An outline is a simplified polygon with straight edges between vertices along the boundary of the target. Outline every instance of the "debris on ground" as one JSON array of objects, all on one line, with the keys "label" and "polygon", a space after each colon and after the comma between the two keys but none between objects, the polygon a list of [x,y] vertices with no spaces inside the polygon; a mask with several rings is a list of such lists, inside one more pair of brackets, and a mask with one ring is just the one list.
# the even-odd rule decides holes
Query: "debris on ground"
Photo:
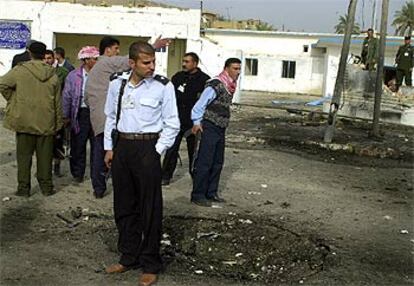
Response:
[{"label": "debris on ground", "polygon": [[238,281],[259,281],[273,285],[278,282],[298,282],[297,277],[307,277],[315,274],[323,269],[326,257],[329,253],[329,247],[316,244],[309,239],[279,227],[275,222],[261,218],[259,222],[253,224],[254,218],[250,217],[239,218],[231,216],[220,219],[169,217],[165,218],[163,225],[172,245],[162,243],[164,256],[167,257],[169,271],[179,275],[194,273],[198,275],[202,274],[230,279]]},{"label": "debris on ground", "polygon": [[249,190],[248,195],[261,195],[261,192],[251,191],[250,192]]},{"label": "debris on ground", "polygon": [[290,203],[286,202],[284,202],[280,205],[282,208],[286,208],[290,207]]}]

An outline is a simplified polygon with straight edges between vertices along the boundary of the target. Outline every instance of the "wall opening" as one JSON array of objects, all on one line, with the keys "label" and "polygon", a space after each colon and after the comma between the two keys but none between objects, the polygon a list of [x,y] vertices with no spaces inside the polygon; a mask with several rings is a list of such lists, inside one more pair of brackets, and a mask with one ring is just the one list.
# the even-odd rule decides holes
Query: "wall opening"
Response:
[{"label": "wall opening", "polygon": [[186,52],[186,47],[187,41],[184,39],[174,39],[170,45],[168,47],[168,59],[167,74],[168,78],[171,78],[177,72],[182,70],[182,59],[184,55]]},{"label": "wall opening", "polygon": [[283,61],[282,72],[282,78],[295,78],[296,66],[296,62],[294,61]]},{"label": "wall opening", "polygon": [[245,63],[245,75],[249,75],[256,76],[258,75],[258,59],[248,58],[246,58]]}]

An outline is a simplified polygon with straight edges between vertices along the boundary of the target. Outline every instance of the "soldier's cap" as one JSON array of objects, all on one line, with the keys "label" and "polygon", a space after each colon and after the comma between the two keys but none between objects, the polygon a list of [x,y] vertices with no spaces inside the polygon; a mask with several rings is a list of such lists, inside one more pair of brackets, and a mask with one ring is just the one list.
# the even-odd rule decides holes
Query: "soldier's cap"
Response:
[{"label": "soldier's cap", "polygon": [[411,40],[411,37],[410,36],[406,36],[405,35],[404,40]]},{"label": "soldier's cap", "polygon": [[29,51],[34,54],[43,55],[46,53],[46,45],[44,43],[36,41],[37,42],[32,43],[29,47]]}]

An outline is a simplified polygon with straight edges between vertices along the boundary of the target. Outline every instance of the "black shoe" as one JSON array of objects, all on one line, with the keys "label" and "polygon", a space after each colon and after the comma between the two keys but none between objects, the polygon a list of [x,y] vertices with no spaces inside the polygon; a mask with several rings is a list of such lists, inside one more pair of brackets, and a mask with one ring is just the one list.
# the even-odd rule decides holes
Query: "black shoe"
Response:
[{"label": "black shoe", "polygon": [[42,191],[42,194],[45,196],[51,196],[57,193],[58,192],[54,189],[46,191]]},{"label": "black shoe", "polygon": [[84,181],[84,177],[73,177],[73,181],[76,183],[82,183]]},{"label": "black shoe", "polygon": [[105,192],[101,193],[97,193],[95,192],[93,193],[95,198],[97,199],[101,199],[105,196]]},{"label": "black shoe", "polygon": [[191,200],[192,203],[198,205],[198,206],[207,207],[212,207],[212,205],[211,201],[205,200]]},{"label": "black shoe", "polygon": [[31,193],[30,195],[30,190],[19,190],[15,192],[16,197],[17,196],[26,197],[30,197]]},{"label": "black shoe", "polygon": [[222,198],[216,194],[217,195],[215,195],[212,197],[208,198],[209,201],[220,203],[225,203],[226,201],[226,200]]},{"label": "black shoe", "polygon": [[170,179],[162,179],[161,185],[164,186],[168,186],[170,183]]}]

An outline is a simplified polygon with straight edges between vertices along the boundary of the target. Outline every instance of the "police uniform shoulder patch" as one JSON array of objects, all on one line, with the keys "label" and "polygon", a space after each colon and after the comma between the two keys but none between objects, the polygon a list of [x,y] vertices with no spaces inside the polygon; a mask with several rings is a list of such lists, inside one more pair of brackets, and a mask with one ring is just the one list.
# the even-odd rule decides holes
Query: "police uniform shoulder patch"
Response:
[{"label": "police uniform shoulder patch", "polygon": [[161,82],[163,85],[167,85],[170,80],[166,77],[160,75],[156,75],[155,74],[154,79],[157,81]]},{"label": "police uniform shoulder patch", "polygon": [[113,80],[116,79],[124,73],[122,72],[116,72],[112,74],[111,73],[110,80],[111,81]]}]

